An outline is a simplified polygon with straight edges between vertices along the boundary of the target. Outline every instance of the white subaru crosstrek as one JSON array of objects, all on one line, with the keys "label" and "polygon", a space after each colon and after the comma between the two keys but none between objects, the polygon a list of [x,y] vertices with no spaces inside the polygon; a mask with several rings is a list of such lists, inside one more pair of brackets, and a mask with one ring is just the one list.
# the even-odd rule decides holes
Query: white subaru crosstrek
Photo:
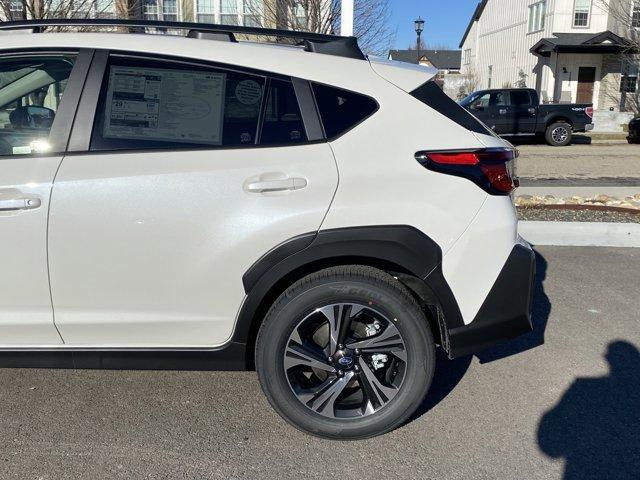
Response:
[{"label": "white subaru crosstrek", "polygon": [[[434,372],[436,343],[453,359],[529,331],[535,254],[517,235],[517,221],[510,195],[517,183],[513,176],[514,149],[446,96],[433,80],[435,70],[365,57],[354,39],[241,27],[155,22],[70,20],[0,24],[0,348],[5,351],[45,351],[57,366],[83,366],[118,367],[122,360],[141,360],[145,368],[181,368],[193,360],[211,368],[256,369],[268,401],[290,424],[315,435],[341,439],[366,438],[402,425],[423,401]],[[236,40],[234,33],[296,38],[304,44],[289,46]],[[112,32],[41,32],[60,25],[114,27]],[[121,33],[151,27],[190,30],[186,36]]]}]

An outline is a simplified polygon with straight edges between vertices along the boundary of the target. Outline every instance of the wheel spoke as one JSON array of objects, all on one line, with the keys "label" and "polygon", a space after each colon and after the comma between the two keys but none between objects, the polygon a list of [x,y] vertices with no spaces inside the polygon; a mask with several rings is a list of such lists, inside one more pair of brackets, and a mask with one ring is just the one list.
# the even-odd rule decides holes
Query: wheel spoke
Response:
[{"label": "wheel spoke", "polygon": [[332,377],[326,381],[317,388],[312,391],[304,392],[297,392],[296,394],[300,400],[313,410],[322,415],[330,417],[335,417],[335,403],[340,394],[355,374],[354,372],[347,372],[342,378]]},{"label": "wheel spoke", "polygon": [[359,364],[361,371],[359,375],[359,379],[363,389],[364,394],[367,400],[367,404],[365,408],[365,413],[371,409],[376,410],[390,401],[398,393],[398,388],[394,387],[388,387],[382,384],[363,358],[359,358]]},{"label": "wheel spoke", "polygon": [[396,327],[389,323],[385,329],[377,335],[346,344],[349,349],[358,349],[364,353],[391,353],[406,363],[407,358],[405,346],[400,334]]},{"label": "wheel spoke", "polygon": [[327,318],[330,329],[330,334],[329,355],[333,355],[337,351],[337,346],[343,343],[348,334],[352,320],[364,307],[352,304],[338,304],[320,308],[319,311]]},{"label": "wheel spoke", "polygon": [[321,348],[315,348],[307,342],[302,341],[297,330],[292,335],[286,348],[284,362],[286,371],[295,366],[306,366],[330,372],[335,372],[334,366],[333,368],[324,357]]}]

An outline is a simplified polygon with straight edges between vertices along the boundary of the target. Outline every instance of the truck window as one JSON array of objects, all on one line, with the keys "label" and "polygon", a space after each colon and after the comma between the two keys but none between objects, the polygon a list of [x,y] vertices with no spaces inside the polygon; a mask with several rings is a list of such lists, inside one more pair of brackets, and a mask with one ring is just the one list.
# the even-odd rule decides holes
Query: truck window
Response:
[{"label": "truck window", "polygon": [[530,93],[527,91],[512,91],[510,95],[511,101],[511,106],[517,106],[530,105],[531,103]]},{"label": "truck window", "polygon": [[507,105],[506,96],[505,92],[497,91],[492,92],[488,92],[475,100],[471,106],[471,109],[483,109],[488,107],[499,106],[503,106]]}]

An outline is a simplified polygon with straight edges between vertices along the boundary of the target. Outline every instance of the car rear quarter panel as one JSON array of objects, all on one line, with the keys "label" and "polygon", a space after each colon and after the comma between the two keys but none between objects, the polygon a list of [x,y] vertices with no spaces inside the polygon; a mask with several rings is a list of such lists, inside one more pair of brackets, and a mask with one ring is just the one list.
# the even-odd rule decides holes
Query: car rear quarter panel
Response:
[{"label": "car rear quarter panel", "polygon": [[435,173],[425,169],[415,159],[415,152],[429,150],[474,149],[489,146],[506,146],[505,142],[490,136],[477,136],[393,86],[380,82],[376,96],[381,109],[370,118],[330,144],[335,154],[340,176],[338,190],[322,228],[327,229],[355,226],[394,224],[406,224],[417,228],[432,238],[443,251],[443,272],[457,300],[465,323],[471,322],[498,275],[516,240],[516,222],[512,204],[508,197],[492,197],[467,179]]}]

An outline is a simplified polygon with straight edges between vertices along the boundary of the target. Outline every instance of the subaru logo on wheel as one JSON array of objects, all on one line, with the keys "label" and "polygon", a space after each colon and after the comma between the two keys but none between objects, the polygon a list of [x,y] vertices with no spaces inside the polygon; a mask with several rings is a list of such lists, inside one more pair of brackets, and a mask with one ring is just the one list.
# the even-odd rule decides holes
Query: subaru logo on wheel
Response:
[{"label": "subaru logo on wheel", "polygon": [[353,362],[353,358],[349,356],[344,356],[338,360],[339,364],[343,366],[350,366]]}]

